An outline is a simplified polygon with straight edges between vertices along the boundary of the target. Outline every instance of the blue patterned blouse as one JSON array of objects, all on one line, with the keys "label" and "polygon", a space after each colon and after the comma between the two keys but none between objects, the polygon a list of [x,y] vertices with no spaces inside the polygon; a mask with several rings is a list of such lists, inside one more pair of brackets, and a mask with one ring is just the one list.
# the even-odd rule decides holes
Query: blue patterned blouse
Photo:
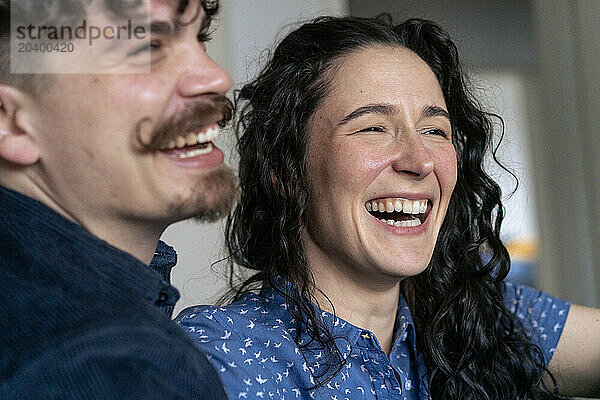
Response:
[{"label": "blue patterned blouse", "polygon": [[[427,399],[427,382],[418,377],[426,375],[426,369],[417,352],[415,331],[410,311],[404,299],[400,297],[394,335],[394,346],[388,359],[372,332],[355,326],[324,311],[320,315],[333,334],[345,360],[341,370],[325,384],[315,389],[308,389],[315,385],[315,377],[325,373],[324,351],[300,349],[294,341],[295,325],[283,296],[272,289],[259,295],[249,294],[227,307],[205,306],[191,307],[181,312],[176,321],[197,341],[219,373],[229,399],[322,399],[326,400],[361,399]],[[529,336],[539,345],[548,365],[560,337],[570,307],[568,303],[525,286],[507,283],[504,295],[506,307],[523,322]]]}]

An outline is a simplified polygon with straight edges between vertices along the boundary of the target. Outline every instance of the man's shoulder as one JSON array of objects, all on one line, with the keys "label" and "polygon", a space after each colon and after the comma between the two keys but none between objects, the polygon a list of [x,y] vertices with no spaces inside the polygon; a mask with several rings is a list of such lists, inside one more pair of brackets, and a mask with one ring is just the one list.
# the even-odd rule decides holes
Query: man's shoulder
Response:
[{"label": "man's shoulder", "polygon": [[[3,274],[7,279],[0,283],[6,290],[2,297],[5,301],[0,326],[3,333],[0,342],[3,352],[0,362],[0,398],[55,399],[82,398],[123,399],[134,398],[199,398],[205,385],[218,395],[220,388],[216,374],[201,351],[186,334],[153,304],[136,296],[123,296],[117,292],[110,298],[92,297],[68,286],[68,280],[53,280],[25,276],[13,277]],[[146,392],[146,387],[157,386],[156,393],[165,391],[162,397]],[[207,398],[213,398],[211,392],[207,392]]]},{"label": "man's shoulder", "polygon": [[220,386],[215,372],[198,349],[160,324],[137,325],[135,321],[128,323],[121,321],[106,322],[100,327],[91,325],[87,328],[44,349],[17,370],[0,385],[0,398],[61,398],[122,399],[147,398],[151,399],[178,398],[219,398]]},{"label": "man's shoulder", "polygon": [[[126,329],[170,321],[154,305],[137,296],[131,296],[117,290],[108,291],[94,287],[102,284],[96,281],[94,276],[85,275],[75,268],[70,270],[67,259],[61,267],[54,270],[48,266],[24,262],[19,273],[12,273],[15,267],[1,268],[0,296],[3,306],[2,317],[0,323],[3,333],[0,343],[8,343],[11,349],[25,349],[33,351],[50,343],[73,337],[84,336],[97,329],[120,327]],[[65,277],[69,274],[81,276],[79,278]]]}]

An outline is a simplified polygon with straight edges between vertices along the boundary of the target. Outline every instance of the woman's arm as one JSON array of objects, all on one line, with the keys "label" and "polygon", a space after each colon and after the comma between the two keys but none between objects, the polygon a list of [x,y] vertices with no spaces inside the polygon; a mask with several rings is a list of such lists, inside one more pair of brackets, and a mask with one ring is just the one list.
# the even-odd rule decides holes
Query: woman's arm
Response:
[{"label": "woman's arm", "polygon": [[568,396],[585,397],[600,397],[600,309],[572,305],[569,312],[564,328],[554,355],[549,365],[549,369],[557,381],[560,394]]}]

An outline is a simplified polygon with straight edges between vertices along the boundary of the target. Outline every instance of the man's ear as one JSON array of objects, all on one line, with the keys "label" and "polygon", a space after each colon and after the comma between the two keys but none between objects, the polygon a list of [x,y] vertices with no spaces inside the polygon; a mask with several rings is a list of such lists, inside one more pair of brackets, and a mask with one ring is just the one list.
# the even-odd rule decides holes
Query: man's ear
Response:
[{"label": "man's ear", "polygon": [[28,95],[18,89],[11,86],[0,84],[0,158],[10,163],[25,166],[34,164],[40,159],[40,150],[35,140],[33,133],[34,131],[31,123],[31,113],[34,109],[30,107],[31,101]]}]

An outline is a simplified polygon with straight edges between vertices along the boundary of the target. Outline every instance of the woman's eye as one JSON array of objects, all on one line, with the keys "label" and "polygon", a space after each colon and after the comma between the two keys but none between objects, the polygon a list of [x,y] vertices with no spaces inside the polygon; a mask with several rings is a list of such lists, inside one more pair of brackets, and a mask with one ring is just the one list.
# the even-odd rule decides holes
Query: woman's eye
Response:
[{"label": "woman's eye", "polygon": [[357,132],[385,132],[385,128],[381,126],[372,126],[360,130]]},{"label": "woman's eye", "polygon": [[448,135],[444,130],[436,128],[434,129],[429,129],[424,131],[423,134],[428,135],[433,135],[440,136],[446,138],[448,138]]}]

